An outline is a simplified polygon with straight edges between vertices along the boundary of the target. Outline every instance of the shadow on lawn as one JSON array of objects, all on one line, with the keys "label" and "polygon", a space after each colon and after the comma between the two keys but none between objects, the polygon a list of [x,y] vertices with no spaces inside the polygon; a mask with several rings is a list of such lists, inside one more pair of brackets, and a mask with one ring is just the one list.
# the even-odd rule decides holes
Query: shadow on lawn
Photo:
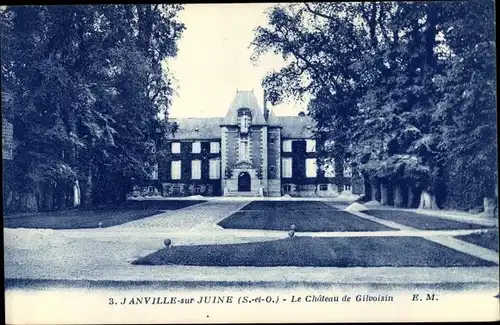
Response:
[{"label": "shadow on lawn", "polygon": [[438,216],[434,216],[416,213],[414,212],[398,210],[388,210],[379,209],[375,210],[366,210],[362,212],[384,220],[392,221],[403,225],[421,230],[447,230],[470,229],[492,228],[488,226],[458,221],[442,218]]},{"label": "shadow on lawn", "polygon": [[295,237],[286,239],[238,244],[204,245],[171,246],[134,261],[134,265],[181,265],[204,266],[247,266],[264,267],[287,266],[305,267],[309,266],[322,267],[441,267],[468,266],[494,266],[495,264],[418,237]]},{"label": "shadow on lawn", "polygon": [[457,236],[456,238],[479,246],[499,252],[499,236],[498,229],[493,229],[484,232],[469,234],[470,235]]},{"label": "shadow on lawn", "polygon": [[170,210],[176,210],[204,202],[199,200],[194,201],[180,200],[176,201],[172,200],[165,201],[155,200],[144,200],[140,201],[128,201],[124,203],[97,207],[90,209],[76,209],[43,213],[35,213],[15,214],[4,216],[4,228],[28,228],[51,229],[67,229],[102,228],[109,227],[152,216]]},{"label": "shadow on lawn", "polygon": [[344,211],[339,210],[322,202],[308,201],[290,201],[286,202],[278,201],[253,201],[238,211],[218,223],[222,228],[231,229],[252,229],[275,230],[289,230],[291,225],[295,225],[298,232],[346,232],[350,231],[354,232],[365,231],[388,231],[397,230],[370,220],[365,219]]}]

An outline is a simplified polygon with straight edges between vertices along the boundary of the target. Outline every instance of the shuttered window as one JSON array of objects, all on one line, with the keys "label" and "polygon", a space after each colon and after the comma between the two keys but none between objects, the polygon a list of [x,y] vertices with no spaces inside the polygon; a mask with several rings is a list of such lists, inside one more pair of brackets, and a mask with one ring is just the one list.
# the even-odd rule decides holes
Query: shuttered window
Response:
[{"label": "shuttered window", "polygon": [[201,143],[198,141],[192,143],[192,153],[200,153],[201,151]]},{"label": "shuttered window", "polygon": [[220,151],[220,146],[219,142],[210,142],[210,153],[219,153]]},{"label": "shuttered window", "polygon": [[292,176],[292,158],[282,158],[282,177],[285,178],[291,178]]},{"label": "shuttered window", "polygon": [[181,152],[180,143],[178,142],[173,142],[172,145],[172,153],[179,153]]},{"label": "shuttered window", "polygon": [[151,175],[150,175],[152,180],[157,180],[158,178],[158,167],[159,169],[158,163],[155,163],[153,166],[151,173]]},{"label": "shuttered window", "polygon": [[171,179],[173,180],[177,180],[181,179],[181,161],[172,161],[171,164]]},{"label": "shuttered window", "polygon": [[201,160],[192,160],[191,165],[191,178],[194,179],[201,179]]},{"label": "shuttered window", "polygon": [[283,143],[283,152],[292,152],[292,140],[284,140]]},{"label": "shuttered window", "polygon": [[311,178],[313,178],[317,176],[317,169],[316,162],[316,158],[309,158],[307,159],[306,160],[306,177]]},{"label": "shuttered window", "polygon": [[331,178],[335,177],[335,164],[333,161],[328,163],[324,166],[325,173],[325,177]]},{"label": "shuttered window", "polygon": [[220,159],[210,159],[209,162],[209,178],[212,179],[220,179]]},{"label": "shuttered window", "polygon": [[347,164],[345,164],[344,167],[344,177],[352,177],[352,171],[351,167]]},{"label": "shuttered window", "polygon": [[307,139],[306,142],[306,152],[316,152],[316,141],[312,139]]}]

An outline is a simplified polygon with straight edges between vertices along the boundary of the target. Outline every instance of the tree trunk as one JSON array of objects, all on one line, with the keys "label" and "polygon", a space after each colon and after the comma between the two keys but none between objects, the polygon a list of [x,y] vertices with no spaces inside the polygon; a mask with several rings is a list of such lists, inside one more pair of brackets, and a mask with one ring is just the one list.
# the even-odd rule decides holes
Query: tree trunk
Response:
[{"label": "tree trunk", "polygon": [[371,178],[370,180],[371,194],[371,200],[374,200],[380,202],[381,198],[380,187],[378,179],[374,178]]},{"label": "tree trunk", "polygon": [[19,199],[19,205],[17,209],[16,210],[20,212],[37,212],[39,211],[38,206],[36,195],[34,192],[30,192],[26,193],[21,193]]},{"label": "tree trunk", "polygon": [[9,189],[10,190],[4,190],[4,209],[8,210],[11,208],[13,201],[13,191]]},{"label": "tree trunk", "polygon": [[41,192],[40,194],[41,198],[40,207],[40,211],[49,212],[54,210],[54,185],[53,183],[49,181],[50,182],[44,182],[41,187]]},{"label": "tree trunk", "polygon": [[406,188],[408,188],[408,195],[407,208],[415,208],[416,206],[416,189],[411,185],[410,185]]},{"label": "tree trunk", "polygon": [[401,183],[400,182],[396,182],[394,186],[394,206],[399,207],[404,207],[403,187]]},{"label": "tree trunk", "polygon": [[372,200],[371,194],[372,195],[370,183],[369,178],[365,175],[364,174],[362,178],[363,180],[363,193],[365,197],[366,200],[368,201]]},{"label": "tree trunk", "polygon": [[383,182],[380,182],[380,201],[381,205],[388,205],[389,203],[388,189],[388,185],[385,181],[381,181]]},{"label": "tree trunk", "polygon": [[124,180],[121,184],[121,186],[119,189],[119,195],[118,199],[119,203],[121,203],[126,202],[127,198],[128,191],[129,187],[127,182],[125,181]]},{"label": "tree trunk", "polygon": [[344,181],[343,183],[344,177],[343,170],[344,166],[343,162],[343,158],[340,158],[336,160],[335,167],[335,185],[337,185],[337,191],[339,194],[343,191],[344,187]]},{"label": "tree trunk", "polygon": [[489,217],[496,217],[496,204],[495,199],[491,198],[485,197],[483,201],[484,207],[484,213],[483,211],[484,216]]},{"label": "tree trunk", "polygon": [[388,205],[390,206],[394,206],[394,184],[391,182],[386,184],[387,188],[387,197]]},{"label": "tree trunk", "polygon": [[434,194],[428,193],[430,192],[423,190],[420,197],[419,209],[439,209],[436,202],[436,198]]},{"label": "tree trunk", "polygon": [[93,183],[92,174],[92,169],[89,165],[87,175],[85,181],[83,192],[83,204],[85,207],[89,207],[93,204],[92,195],[92,187]]}]

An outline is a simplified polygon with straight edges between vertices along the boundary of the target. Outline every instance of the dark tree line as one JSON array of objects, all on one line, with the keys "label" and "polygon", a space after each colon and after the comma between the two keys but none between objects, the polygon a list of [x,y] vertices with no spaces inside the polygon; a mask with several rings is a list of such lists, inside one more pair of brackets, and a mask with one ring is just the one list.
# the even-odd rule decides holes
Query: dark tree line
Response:
[{"label": "dark tree line", "polygon": [[[467,1],[425,2],[297,3],[286,5],[277,5],[268,12],[268,27],[257,27],[253,45],[255,61],[265,53],[272,52],[282,55],[288,64],[280,70],[271,72],[265,77],[263,84],[272,103],[276,104],[288,97],[312,96],[308,113],[316,120],[318,127],[316,134],[323,160],[334,158],[340,165],[347,162],[366,179],[366,198],[397,206],[437,208],[470,209],[486,204],[488,211],[496,197],[497,173],[495,42],[494,2],[487,0]],[[335,171],[339,177],[344,168],[338,167]]]},{"label": "dark tree line", "polygon": [[161,134],[169,128],[166,117],[173,91],[169,71],[163,60],[177,55],[177,43],[185,27],[176,18],[182,7],[178,5],[141,5],[7,6],[0,12],[1,44],[1,70],[2,93],[13,99],[3,106],[3,115],[13,124],[15,147],[13,163],[4,167],[4,209],[15,211],[48,211],[72,206],[74,185],[78,183],[81,191],[81,205],[86,206],[123,201],[132,181],[146,178],[156,161],[155,144]]}]

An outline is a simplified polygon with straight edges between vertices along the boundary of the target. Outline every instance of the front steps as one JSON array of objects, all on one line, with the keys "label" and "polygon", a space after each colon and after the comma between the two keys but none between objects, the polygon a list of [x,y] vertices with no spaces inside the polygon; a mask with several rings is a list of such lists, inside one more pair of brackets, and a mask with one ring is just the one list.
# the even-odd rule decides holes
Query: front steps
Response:
[{"label": "front steps", "polygon": [[260,197],[259,192],[252,192],[254,191],[246,192],[233,191],[231,192],[224,193],[224,196],[227,197]]}]

